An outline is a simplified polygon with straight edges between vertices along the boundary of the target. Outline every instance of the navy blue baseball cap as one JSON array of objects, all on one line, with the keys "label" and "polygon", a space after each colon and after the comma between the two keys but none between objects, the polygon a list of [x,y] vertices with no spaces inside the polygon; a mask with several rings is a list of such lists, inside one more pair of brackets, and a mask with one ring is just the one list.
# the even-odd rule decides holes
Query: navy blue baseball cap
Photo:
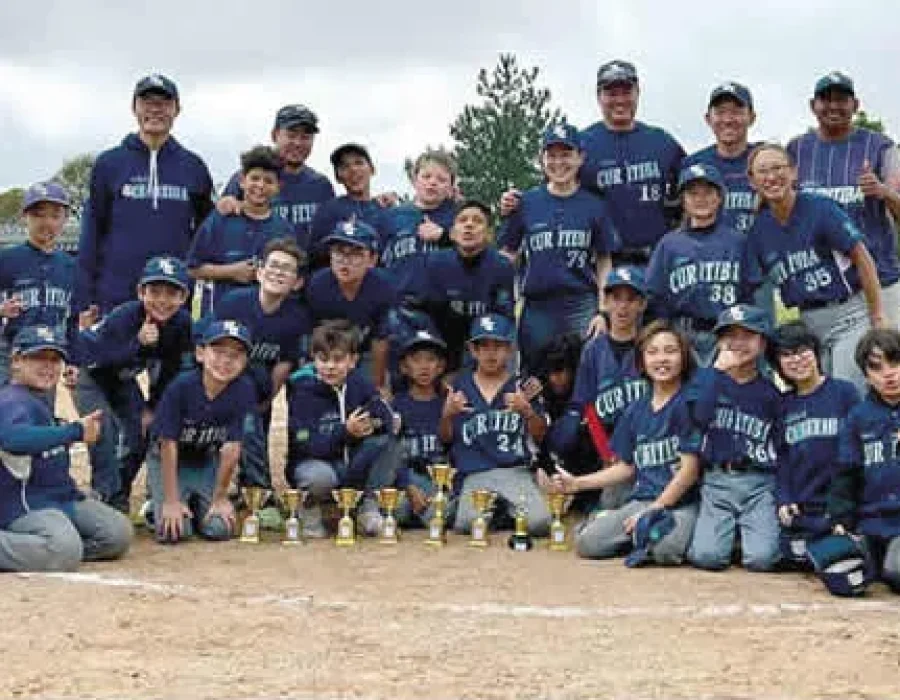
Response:
[{"label": "navy blue baseball cap", "polygon": [[219,321],[214,321],[205,328],[200,339],[200,345],[206,346],[223,339],[234,339],[241,343],[249,353],[252,347],[252,340],[250,332],[244,324],[234,320],[221,320]]},{"label": "navy blue baseball cap", "polygon": [[577,128],[566,123],[561,123],[547,129],[544,133],[542,139],[542,151],[552,145],[560,144],[576,150],[582,150],[582,143],[580,134]]},{"label": "navy blue baseball cap", "polygon": [[646,281],[643,270],[634,266],[615,267],[608,273],[604,286],[604,292],[613,288],[623,286],[629,287],[642,296],[647,297]]},{"label": "navy blue baseball cap", "polygon": [[438,334],[426,329],[419,329],[405,337],[402,341],[400,347],[400,353],[401,357],[415,350],[428,348],[438,351],[441,355],[446,354],[447,346],[445,342]]},{"label": "navy blue baseball cap", "polygon": [[638,519],[632,534],[634,547],[631,553],[625,559],[625,565],[631,568],[640,566],[648,562],[652,547],[675,528],[675,518],[668,509],[654,508],[643,513]]},{"label": "navy blue baseball cap", "polygon": [[864,540],[847,535],[829,535],[807,543],[807,555],[818,577],[832,594],[846,597],[863,595],[875,577],[876,567]]},{"label": "navy blue baseball cap", "polygon": [[158,73],[154,73],[141,78],[137,83],[134,89],[133,98],[141,97],[151,93],[162,95],[177,102],[180,98],[176,84],[170,78]]},{"label": "navy blue baseball cap", "polygon": [[322,242],[326,245],[333,243],[344,243],[374,251],[378,249],[378,237],[375,229],[364,221],[353,219],[338,222],[330,234]]},{"label": "navy blue baseball cap", "polygon": [[52,350],[58,352],[64,361],[68,359],[67,345],[64,332],[60,329],[45,325],[34,325],[23,328],[15,335],[12,345],[12,354],[29,355],[45,350]]},{"label": "navy blue baseball cap", "polygon": [[769,338],[772,332],[772,324],[768,313],[760,307],[746,304],[738,304],[722,311],[712,332],[718,334],[733,326],[739,326]]},{"label": "navy blue baseball cap", "polygon": [[844,73],[838,71],[834,71],[820,78],[815,82],[814,92],[814,96],[818,97],[827,92],[833,90],[841,91],[855,97],[855,89],[853,80]]},{"label": "navy blue baseball cap", "polygon": [[150,259],[145,265],[139,280],[139,286],[155,282],[164,282],[181,288],[186,291],[190,291],[190,280],[185,263],[177,257],[167,256],[159,256]]},{"label": "navy blue baseball cap", "polygon": [[317,133],[319,132],[317,115],[306,106],[298,104],[294,104],[284,106],[277,111],[274,126],[275,129],[300,127],[305,127],[310,133]]},{"label": "navy blue baseball cap", "polygon": [[515,343],[516,333],[515,325],[512,320],[500,314],[489,314],[474,319],[471,326],[469,336],[469,342],[474,342],[480,340],[492,339],[511,343]]},{"label": "navy blue baseball cap", "polygon": [[708,106],[711,107],[720,100],[729,99],[736,101],[740,104],[747,107],[752,111],[754,106],[752,96],[750,90],[745,86],[739,83],[732,81],[726,81],[713,88],[708,101]]},{"label": "navy blue baseball cap", "polygon": [[23,213],[32,207],[42,202],[49,202],[59,204],[67,207],[71,207],[70,199],[65,188],[57,182],[49,181],[32,184],[26,191],[23,196],[22,211]]},{"label": "navy blue baseball cap", "polygon": [[603,64],[598,70],[597,79],[597,84],[598,88],[604,88],[615,83],[619,83],[638,84],[638,76],[635,66],[630,62],[619,60],[614,60]]},{"label": "navy blue baseball cap", "polygon": [[704,181],[718,188],[723,197],[726,191],[726,186],[723,178],[718,169],[711,165],[702,163],[695,163],[682,169],[679,175],[678,184],[678,190],[680,194],[689,184],[699,181]]}]

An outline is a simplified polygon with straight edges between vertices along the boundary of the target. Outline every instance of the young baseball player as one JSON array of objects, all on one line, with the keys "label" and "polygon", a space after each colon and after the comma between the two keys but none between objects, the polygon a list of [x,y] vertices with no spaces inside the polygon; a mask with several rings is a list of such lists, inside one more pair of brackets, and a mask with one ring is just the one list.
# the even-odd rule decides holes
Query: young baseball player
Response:
[{"label": "young baseball player", "polygon": [[602,292],[610,265],[610,254],[618,250],[621,244],[604,200],[580,188],[578,173],[585,157],[579,134],[573,126],[563,124],[548,130],[544,135],[541,156],[542,165],[547,183],[523,193],[519,208],[503,222],[498,241],[503,252],[512,259],[523,255],[520,277],[524,302],[519,333],[524,368],[534,368],[539,351],[554,337],[570,331],[582,335],[601,329],[603,318],[596,313],[603,305]]},{"label": "young baseball player", "polygon": [[759,203],[758,196],[750,184],[747,165],[750,153],[755,144],[749,144],[749,129],[753,126],[756,116],[751,92],[742,84],[732,81],[726,81],[716,86],[710,93],[705,120],[715,136],[715,144],[687,156],[683,163],[683,169],[696,164],[712,166],[721,174],[724,183],[722,208],[720,214],[720,222],[741,233],[746,233],[752,225]]},{"label": "young baseball player", "polygon": [[379,201],[372,196],[371,181],[375,173],[375,169],[371,156],[365,147],[356,143],[346,143],[334,150],[330,158],[337,182],[344,186],[346,194],[324,202],[320,204],[312,221],[309,250],[313,270],[329,265],[328,247],[323,244],[324,239],[332,233],[338,223],[352,219],[362,221],[370,225],[377,232],[379,241],[386,239],[385,222],[386,210]]},{"label": "young baseball player", "polygon": [[457,209],[450,235],[455,249],[434,251],[427,260],[427,276],[426,307],[448,345],[448,372],[454,372],[462,366],[468,332],[475,317],[491,313],[498,313],[512,318],[514,311],[514,285],[515,271],[509,260],[489,244],[491,213],[486,204],[476,200],[466,200]]},{"label": "young baseball player", "polygon": [[309,505],[304,512],[304,533],[310,537],[325,537],[320,504],[331,501],[333,488],[348,487],[367,490],[358,513],[363,535],[372,536],[378,535],[381,519],[374,491],[395,483],[400,453],[399,444],[394,436],[392,408],[380,396],[370,381],[355,367],[359,356],[357,331],[347,321],[333,321],[318,325],[312,333],[311,350],[313,361],[291,375],[289,393],[287,479],[294,487],[308,492]]},{"label": "young baseball player", "polygon": [[766,276],[779,290],[784,304],[800,308],[802,320],[822,342],[824,370],[835,377],[853,381],[860,390],[864,384],[858,368],[852,363],[853,352],[860,337],[870,325],[878,327],[886,322],[876,267],[864,243],[862,234],[840,207],[829,199],[796,190],[797,174],[791,156],[779,145],[765,144],[752,151],[749,163],[751,181],[760,196],[762,207],[748,235],[746,264],[743,272],[749,285],[758,286]]},{"label": "young baseball player", "polygon": [[[334,188],[326,177],[306,164],[319,130],[317,115],[305,105],[291,104],[280,108],[276,114],[271,137],[280,162],[278,194],[273,203],[273,209],[279,217],[290,222],[294,228],[294,236],[302,250],[309,250],[310,226],[319,206],[335,197]],[[223,215],[238,215],[241,211],[243,194],[240,184],[241,172],[232,175],[215,207]]]},{"label": "young baseball player", "polygon": [[65,226],[70,208],[69,198],[64,188],[55,182],[42,182],[30,186],[23,195],[22,214],[28,230],[28,243],[0,249],[0,315],[4,320],[3,330],[0,336],[0,385],[8,380],[9,348],[12,340],[21,328],[34,325],[47,325],[64,329],[71,348],[77,329],[77,315],[72,313],[71,304],[75,274],[75,261],[70,255],[57,249],[57,242]]},{"label": "young baseball player", "polygon": [[249,355],[247,373],[252,379],[257,391],[256,409],[247,415],[237,482],[242,486],[256,486],[272,490],[268,438],[271,421],[272,402],[300,360],[312,329],[312,319],[307,305],[296,294],[302,287],[308,259],[292,237],[270,240],[263,250],[257,272],[259,287],[234,290],[223,296],[217,307],[215,317],[219,320],[235,320],[247,328],[253,340]]},{"label": "young baseball player", "polygon": [[650,392],[628,407],[613,436],[612,445],[617,458],[613,466],[577,477],[562,468],[552,478],[553,486],[565,493],[574,493],[584,489],[596,489],[634,481],[634,487],[626,503],[618,509],[601,511],[583,524],[577,533],[575,543],[579,556],[590,558],[610,558],[632,549],[634,531],[639,519],[649,511],[667,510],[675,525],[646,552],[657,564],[681,564],[688,547],[697,515],[697,493],[694,487],[699,475],[697,448],[701,440],[690,416],[684,386],[693,368],[690,345],[686,337],[668,321],[658,319],[643,329],[637,342],[637,361],[640,370],[651,384]]},{"label": "young baseball player", "polygon": [[72,571],[84,560],[114,559],[123,555],[129,547],[133,529],[129,520],[112,508],[82,495],[70,474],[69,445],[79,441],[94,443],[101,432],[102,416],[99,410],[71,423],[60,424],[42,396],[59,381],[67,354],[64,335],[57,326],[26,326],[13,338],[10,383],[0,388],[0,571]]},{"label": "young baseball player", "polygon": [[839,431],[851,409],[859,403],[859,394],[851,383],[822,374],[819,357],[820,342],[802,322],[791,322],[778,327],[773,336],[770,350],[771,362],[791,389],[783,398],[783,414],[782,421],[784,438],[776,474],[776,500],[781,528],[781,550],[786,560],[799,565],[808,565],[806,545],[808,541],[829,533],[833,527],[826,510],[828,489],[838,471]]},{"label": "young baseball player", "polygon": [[422,330],[410,335],[402,344],[400,350],[400,370],[407,379],[406,388],[395,395],[392,402],[395,411],[400,417],[400,439],[404,449],[403,462],[397,474],[397,487],[405,490],[407,498],[402,502],[397,515],[401,526],[425,525],[430,518],[429,501],[434,492],[434,486],[427,470],[428,465],[438,462],[446,455],[446,447],[438,434],[445,398],[441,379],[445,368],[447,347],[442,338],[426,330]]},{"label": "young baseball player", "polygon": [[712,368],[701,369],[692,388],[692,416],[703,436],[702,445],[696,451],[704,461],[700,509],[688,555],[692,564],[702,569],[719,570],[727,568],[731,562],[736,527],[739,531],[743,566],[750,571],[770,571],[779,559],[779,532],[775,498],[775,473],[781,436],[782,397],[776,387],[758,372],[758,361],[771,334],[770,322],[766,311],[750,305],[738,305],[722,312],[714,331],[719,338],[719,354]]},{"label": "young baseball player", "polygon": [[450,445],[450,458],[457,471],[454,491],[459,494],[454,527],[457,532],[469,532],[477,514],[470,493],[479,489],[491,490],[497,497],[493,517],[514,516],[517,509],[523,507],[527,511],[529,532],[540,537],[549,531],[550,513],[530,468],[533,455],[530,443],[541,443],[549,426],[538,396],[530,400],[508,368],[515,346],[515,327],[510,319],[497,313],[475,319],[470,332],[469,351],[474,359],[475,369],[463,371],[454,381],[446,399],[440,424],[440,438]]},{"label": "young baseball player", "polygon": [[856,532],[865,537],[876,559],[880,562],[882,579],[900,593],[900,332],[891,329],[868,331],[859,343],[855,357],[871,389],[869,395],[851,411],[842,428],[839,439],[839,473],[834,480],[828,500],[828,512],[838,532]]},{"label": "young baseball player", "polygon": [[386,387],[392,312],[396,304],[396,294],[393,284],[385,271],[374,268],[377,258],[377,234],[372,227],[361,221],[340,222],[323,243],[328,246],[331,263],[328,269],[319,270],[311,278],[305,294],[315,323],[333,319],[345,319],[356,327],[360,336],[360,351],[363,357],[363,370],[379,388]]},{"label": "young baseball player", "polygon": [[385,239],[381,241],[381,263],[393,279],[399,299],[422,300],[426,286],[425,264],[430,251],[448,247],[455,213],[456,166],[452,159],[441,151],[427,151],[416,159],[413,168],[413,179],[414,199],[411,204],[399,206],[387,211],[385,219]]},{"label": "young baseball player", "polygon": [[842,207],[865,237],[866,246],[876,265],[881,286],[885,312],[893,327],[900,325],[900,262],[897,255],[897,238],[894,224],[900,217],[900,153],[890,138],[883,134],[854,126],[854,118],[860,105],[852,78],[836,70],[818,79],[809,105],[817,121],[817,127],[791,140],[787,148],[797,165],[797,181],[801,190],[831,198]]},{"label": "young baseball player", "polygon": [[647,282],[653,307],[658,317],[673,319],[677,327],[687,334],[699,365],[705,367],[711,365],[716,347],[716,339],[712,331],[721,312],[735,304],[749,302],[749,287],[742,282],[741,263],[745,253],[746,237],[724,223],[721,216],[722,205],[726,195],[724,180],[714,166],[695,164],[683,169],[679,177],[678,189],[682,199],[685,219],[681,227],[666,234],[657,245],[651,257],[647,272]]},{"label": "young baseball player", "polygon": [[[103,410],[103,431],[98,441],[91,445],[92,487],[99,498],[124,512],[129,512],[131,487],[143,461],[146,448],[145,434],[162,393],[181,369],[188,365],[192,348],[190,315],[184,307],[188,295],[189,279],[183,262],[176,258],[159,257],[149,260],[142,273],[137,290],[138,299],[119,305],[98,323],[80,333],[83,369],[78,378],[74,399],[81,415]],[[136,378],[145,370],[149,371],[149,395],[146,401]]]},{"label": "young baseball player", "polygon": [[148,484],[152,495],[157,538],[160,542],[176,543],[196,532],[208,540],[227,540],[234,530],[235,516],[228,492],[240,455],[245,418],[256,403],[256,393],[251,380],[242,376],[252,344],[249,332],[240,323],[229,321],[214,321],[206,327],[195,350],[199,367],[180,374],[166,389],[157,407],[151,429],[152,444],[147,457]]},{"label": "young baseball player", "polygon": [[120,145],[100,154],[92,167],[88,197],[83,211],[73,308],[79,312],[96,305],[101,315],[133,298],[135,286],[148,259],[158,256],[184,257],[199,226],[212,209],[212,178],[203,160],[180,144],[172,135],[172,128],[181,108],[177,87],[168,77],[152,73],[138,81],[133,92],[132,108],[139,132],[127,135]]},{"label": "young baseball player", "polygon": [[294,235],[292,225],[273,211],[272,202],[278,192],[279,160],[272,148],[258,146],[241,155],[241,187],[245,198],[239,215],[225,217],[216,210],[203,222],[193,242],[187,258],[187,264],[191,275],[201,283],[200,316],[215,313],[216,304],[228,290],[256,283],[257,263],[265,244],[275,238]]}]

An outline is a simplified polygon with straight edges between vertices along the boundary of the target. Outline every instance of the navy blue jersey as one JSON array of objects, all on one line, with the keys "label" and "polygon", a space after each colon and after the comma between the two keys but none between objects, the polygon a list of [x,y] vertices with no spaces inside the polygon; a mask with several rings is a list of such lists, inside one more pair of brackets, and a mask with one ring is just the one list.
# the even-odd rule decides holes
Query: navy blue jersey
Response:
[{"label": "navy blue jersey", "polygon": [[[385,238],[380,242],[381,262],[384,267],[391,275],[400,298],[410,296],[422,298],[426,285],[426,262],[429,252],[450,245],[449,233],[455,217],[456,207],[452,200],[447,200],[433,210],[423,210],[413,204],[406,204],[385,211],[384,228]],[[418,236],[418,226],[425,221],[425,217],[443,229],[443,235],[438,242],[425,242]]]},{"label": "navy blue jersey", "polygon": [[[618,458],[634,467],[636,471],[635,484],[629,500],[652,501],[662,493],[680,467],[681,452],[696,454],[699,450],[701,440],[700,433],[692,421],[683,388],[662,407],[655,411],[652,405],[652,394],[648,393],[627,408],[613,435],[611,445]],[[681,503],[697,499],[696,489],[690,489],[682,498]]]},{"label": "navy blue jersey", "polygon": [[717,223],[713,228],[696,229],[686,226],[665,235],[658,244],[651,258],[647,273],[647,284],[657,315],[667,318],[683,317],[714,323],[722,311],[735,305],[749,301],[749,287],[742,282],[741,262],[745,254],[746,237],[723,223]]},{"label": "navy blue jersey", "polygon": [[[205,264],[223,265],[248,260],[259,260],[267,242],[276,238],[293,236],[293,228],[289,222],[273,213],[264,219],[257,219],[244,215],[224,216],[214,210],[203,223],[197,233],[186,259],[188,269],[196,269]],[[214,313],[216,304],[228,291],[245,286],[233,281],[217,280],[205,280],[202,286],[201,309],[203,314]]]},{"label": "navy blue jersey", "polygon": [[[334,190],[328,178],[308,166],[303,166],[299,173],[291,173],[282,169],[279,175],[280,187],[278,195],[272,200],[272,208],[276,215],[289,222],[293,226],[295,238],[304,250],[308,250],[309,246],[311,225],[318,206],[334,198]],[[241,173],[237,172],[231,178],[221,194],[242,198],[242,191],[239,183]]]},{"label": "navy blue jersey", "polygon": [[212,401],[208,397],[202,381],[202,367],[182,372],[165,390],[155,412],[151,432],[157,438],[178,441],[178,467],[203,467],[209,455],[218,451],[225,443],[238,442],[242,440],[246,415],[253,409],[256,402],[256,393],[252,382],[245,376],[239,377],[228,385]]},{"label": "navy blue jersey", "polygon": [[[517,381],[513,376],[508,380],[489,404],[475,383],[472,371],[464,371],[453,381],[453,390],[463,392],[471,409],[454,417],[450,456],[460,481],[470,474],[503,467],[526,466],[531,463],[533,456],[526,421],[521,415],[506,408],[504,395],[517,391]],[[531,403],[532,407],[539,415],[545,416],[540,398],[535,398]]]},{"label": "navy blue jersey", "polygon": [[352,219],[367,223],[376,231],[380,244],[387,238],[387,214],[388,210],[381,206],[375,199],[360,201],[345,195],[324,202],[319,206],[311,223],[311,231],[309,245],[309,251],[318,267],[327,263],[327,250],[322,241],[332,233],[338,223]]},{"label": "navy blue jersey", "polygon": [[713,368],[699,369],[687,394],[692,404],[692,416],[704,436],[703,445],[697,451],[708,465],[732,464],[774,473],[781,436],[782,397],[773,383],[760,375],[745,383],[738,383],[727,374]]},{"label": "navy blue jersey", "polygon": [[792,391],[783,397],[783,419],[784,433],[783,452],[779,457],[776,494],[778,505],[795,503],[807,510],[825,508],[829,486],[838,472],[838,434],[851,409],[861,401],[854,385],[846,381],[829,377],[809,395],[800,395]]},{"label": "navy blue jersey", "polygon": [[162,393],[180,370],[190,365],[193,357],[192,326],[190,315],[183,307],[164,324],[157,324],[160,338],[156,344],[148,346],[140,345],[138,334],[146,319],[146,312],[142,303],[135,300],[118,306],[98,323],[80,332],[79,341],[82,364],[101,387],[111,387],[117,383],[132,380],[145,369],[149,371],[150,379],[149,406],[155,406]]},{"label": "navy blue jersey", "polygon": [[331,319],[346,319],[358,328],[361,340],[361,349],[366,350],[370,347],[372,339],[386,339],[390,334],[391,313],[395,306],[396,296],[393,285],[384,271],[377,269],[368,269],[357,296],[351,300],[346,298],[340,288],[334,275],[330,269],[323,269],[314,273],[306,289],[306,297],[315,323]]},{"label": "navy blue jersey", "polygon": [[[434,251],[427,259],[427,287],[425,299],[430,316],[434,319],[452,355],[459,355],[463,352],[473,319],[491,313],[497,313],[513,318],[515,304],[514,293],[515,271],[510,261],[491,246],[472,258],[465,258],[455,250]],[[458,358],[455,367],[459,365]]]},{"label": "navy blue jersey", "polygon": [[10,342],[18,331],[27,326],[44,325],[66,329],[71,348],[77,327],[77,315],[72,312],[72,296],[75,283],[76,265],[71,255],[61,251],[47,253],[29,243],[0,249],[0,301],[17,296],[22,302],[22,312],[18,317],[6,319],[3,329],[3,336]]},{"label": "navy blue jersey", "polygon": [[258,390],[260,402],[271,399],[273,391],[271,373],[277,363],[286,362],[297,364],[301,359],[301,352],[305,355],[308,339],[312,331],[312,316],[305,302],[294,296],[287,297],[274,312],[266,314],[261,307],[259,289],[236,289],[225,295],[216,307],[215,320],[237,320],[249,330],[253,343],[250,353],[247,371]]},{"label": "navy blue jersey", "polygon": [[848,255],[855,246],[863,240],[863,236],[839,206],[829,199],[801,192],[797,196],[794,208],[786,225],[782,226],[767,207],[762,209],[748,235],[744,272],[748,283],[754,287],[760,285],[766,276],[779,289],[782,300],[788,306],[804,309],[844,300],[860,288],[859,276]]},{"label": "navy blue jersey", "polygon": [[[839,436],[839,461],[842,471],[852,476],[856,486],[850,496],[859,533],[888,538],[900,536],[900,406],[887,404],[872,392],[867,398],[851,410]],[[836,512],[829,508],[839,521],[846,521],[843,513]],[[835,487],[840,483],[836,478]]]},{"label": "navy blue jersey", "polygon": [[886,136],[870,130],[855,128],[848,138],[836,142],[823,141],[814,130],[792,140],[787,147],[797,166],[799,187],[803,190],[831,198],[841,205],[865,237],[866,244],[876,264],[882,286],[888,286],[900,279],[900,263],[897,256],[896,232],[884,201],[874,197],[866,198],[858,184],[858,178],[862,174],[864,162],[868,161],[873,170],[884,182],[890,179],[885,171],[887,156],[894,148],[893,142]]},{"label": "navy blue jersey", "polygon": [[439,426],[444,404],[444,396],[438,395],[429,400],[418,400],[405,391],[395,395],[392,403],[395,411],[401,418],[400,438],[405,452],[405,466],[398,471],[397,486],[404,489],[409,483],[409,472],[413,471],[426,474],[427,466],[440,460],[445,454],[445,447],[439,436]]},{"label": "navy blue jersey", "polygon": [[598,189],[603,193],[626,250],[651,249],[670,227],[671,216],[666,207],[666,200],[674,194],[674,189],[685,153],[682,147],[672,136],[662,129],[637,122],[632,130],[627,132],[612,131],[601,121],[583,130],[582,136],[586,159],[580,173],[582,184],[592,189]]},{"label": "navy blue jersey", "polygon": [[66,509],[68,504],[84,499],[70,473],[69,445],[83,438],[83,429],[80,423],[59,424],[45,398],[21,385],[11,384],[0,388],[0,528],[5,528],[13,521],[30,511],[48,508]]},{"label": "navy blue jersey", "polygon": [[749,156],[757,144],[750,144],[742,154],[732,158],[721,156],[714,145],[708,147],[688,156],[683,163],[684,168],[694,164],[702,164],[714,166],[723,177],[727,189],[720,214],[720,221],[741,233],[747,233],[751,227],[755,217],[759,202],[758,194],[753,190],[748,173]]},{"label": "navy blue jersey", "polygon": [[608,335],[601,335],[589,342],[582,351],[576,375],[572,399],[572,404],[580,417],[587,405],[593,403],[598,416],[610,434],[628,405],[637,401],[649,391],[649,382],[638,372],[635,362],[635,350],[633,346],[619,360],[614,353]]},{"label": "navy blue jersey", "polygon": [[169,137],[158,151],[152,153],[136,134],[131,134],[117,147],[100,154],[95,161],[91,174],[88,199],[82,215],[74,307],[77,311],[96,303],[105,312],[133,298],[136,285],[147,259],[162,255],[184,258],[196,230],[212,208],[212,180],[206,165],[198,156],[181,146],[173,137]]},{"label": "navy blue jersey", "polygon": [[568,197],[559,197],[551,194],[545,184],[522,193],[520,204],[514,212],[503,221],[498,236],[499,246],[513,253],[522,251],[524,255],[521,272],[523,296],[532,299],[547,298],[563,294],[578,294],[597,290],[596,257],[617,251],[621,246],[621,241],[609,213],[609,209],[602,199],[581,188]]}]

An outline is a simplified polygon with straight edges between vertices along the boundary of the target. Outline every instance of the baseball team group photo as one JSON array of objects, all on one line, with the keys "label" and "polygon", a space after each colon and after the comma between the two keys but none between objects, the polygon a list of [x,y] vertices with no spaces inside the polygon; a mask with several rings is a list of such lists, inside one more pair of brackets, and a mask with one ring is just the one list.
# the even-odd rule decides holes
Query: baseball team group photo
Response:
[{"label": "baseball team group photo", "polygon": [[478,98],[450,128],[456,148],[409,143],[403,181],[380,179],[378,139],[364,129],[336,141],[314,94],[290,93],[258,126],[258,139],[229,143],[235,170],[215,173],[178,127],[197,101],[176,70],[151,57],[117,92],[133,126],[89,159],[81,188],[51,173],[23,184],[0,246],[0,566],[12,673],[0,690],[12,697],[714,697],[891,697],[896,695],[900,559],[900,151],[888,133],[896,121],[867,113],[872,95],[889,91],[834,53],[818,56],[793,109],[808,127],[770,138],[754,128],[775,90],[714,68],[666,80],[704,82],[702,103],[692,106],[708,145],[683,146],[681,120],[644,119],[642,99],[658,78],[637,53],[594,48],[578,81],[595,102],[593,121],[577,122],[551,106],[539,72],[502,53],[493,74],[479,73]]}]

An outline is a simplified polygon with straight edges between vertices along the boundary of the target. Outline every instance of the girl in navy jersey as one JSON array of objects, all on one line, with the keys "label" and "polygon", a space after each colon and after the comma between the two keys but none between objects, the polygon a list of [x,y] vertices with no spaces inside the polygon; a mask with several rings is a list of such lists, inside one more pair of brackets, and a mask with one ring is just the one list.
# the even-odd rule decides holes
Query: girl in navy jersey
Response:
[{"label": "girl in navy jersey", "polygon": [[822,341],[823,369],[835,377],[852,380],[861,390],[865,385],[860,372],[853,362],[853,353],[857,342],[870,325],[878,327],[886,324],[876,267],[857,227],[837,204],[820,196],[796,191],[797,174],[792,157],[778,144],[765,144],[755,149],[749,160],[750,180],[760,196],[761,209],[748,235],[746,263],[744,273],[749,284],[757,287],[767,276],[779,290],[783,302],[788,306],[799,307],[803,321]]},{"label": "girl in navy jersey", "polygon": [[602,317],[596,314],[601,305],[604,282],[610,267],[610,254],[619,249],[621,243],[605,203],[597,197],[582,189],[578,180],[578,172],[584,160],[580,136],[573,126],[562,124],[548,130],[544,135],[541,161],[547,183],[523,193],[519,207],[505,219],[498,237],[501,250],[514,260],[522,253],[519,275],[525,303],[519,327],[520,348],[523,364],[528,368],[535,367],[541,349],[554,337],[573,332],[583,335],[602,329]]},{"label": "girl in navy jersey", "polygon": [[609,558],[631,550],[637,522],[649,511],[666,510],[671,529],[654,544],[647,554],[657,564],[678,564],[682,562],[690,540],[697,514],[697,493],[694,486],[698,478],[699,466],[697,455],[686,451],[699,445],[699,437],[690,419],[683,384],[691,372],[692,363],[688,341],[672,324],[658,319],[642,330],[638,342],[638,365],[652,385],[650,393],[628,407],[613,436],[613,447],[618,460],[608,469],[577,477],[561,469],[552,479],[554,487],[567,493],[606,487],[635,479],[634,488],[627,502],[616,510],[605,510],[583,524],[575,538],[579,556],[591,558]]},{"label": "girl in navy jersey", "polygon": [[721,214],[723,202],[727,193],[722,176],[714,166],[697,163],[683,169],[678,180],[686,219],[680,228],[665,235],[653,253],[648,270],[648,283],[653,307],[659,316],[672,319],[688,336],[692,343],[697,361],[702,366],[710,366],[715,351],[716,339],[712,330],[720,313],[725,309],[748,300],[747,287],[741,281],[741,263],[744,253],[746,238],[723,221]]}]

